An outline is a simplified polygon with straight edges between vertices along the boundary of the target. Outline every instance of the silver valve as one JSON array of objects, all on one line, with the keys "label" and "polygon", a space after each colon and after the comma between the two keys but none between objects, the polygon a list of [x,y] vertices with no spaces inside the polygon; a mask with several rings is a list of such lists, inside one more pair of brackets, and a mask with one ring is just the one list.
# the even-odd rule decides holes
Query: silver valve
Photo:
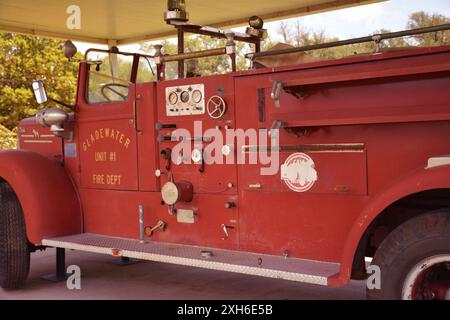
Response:
[{"label": "silver valve", "polygon": [[223,225],[222,223],[221,228],[224,234],[222,238],[222,240],[226,241],[229,237],[228,229],[234,229],[234,227],[228,226],[224,224]]},{"label": "silver valve", "polygon": [[284,127],[284,122],[280,120],[274,120],[271,127],[269,131],[269,135],[271,138],[275,138],[278,134],[279,130],[280,129]]},{"label": "silver valve", "polygon": [[155,231],[159,230],[164,231],[166,227],[166,223],[163,221],[158,221],[158,223],[153,227],[148,226],[143,230],[145,230],[145,234],[147,237],[151,237],[153,236]]},{"label": "silver valve", "polygon": [[277,79],[274,83],[271,93],[271,99],[274,100],[275,106],[276,108],[280,108],[281,107],[279,97],[280,99],[281,88],[282,90],[283,86],[282,81],[278,80]]}]

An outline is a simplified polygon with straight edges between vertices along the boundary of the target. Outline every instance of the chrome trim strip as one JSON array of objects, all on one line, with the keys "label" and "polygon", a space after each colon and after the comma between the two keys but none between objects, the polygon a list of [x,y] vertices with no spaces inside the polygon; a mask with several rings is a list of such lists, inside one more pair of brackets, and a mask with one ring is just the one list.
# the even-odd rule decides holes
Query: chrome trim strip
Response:
[{"label": "chrome trim strip", "polygon": [[25,140],[22,142],[27,143],[31,143],[50,144],[54,142],[51,140]]},{"label": "chrome trim strip", "polygon": [[316,153],[361,153],[365,152],[365,145],[361,143],[350,143],[346,144],[316,144],[294,145],[290,146],[268,147],[263,147],[255,145],[242,145],[242,152],[245,153],[266,152],[271,149],[271,152],[293,152]]}]

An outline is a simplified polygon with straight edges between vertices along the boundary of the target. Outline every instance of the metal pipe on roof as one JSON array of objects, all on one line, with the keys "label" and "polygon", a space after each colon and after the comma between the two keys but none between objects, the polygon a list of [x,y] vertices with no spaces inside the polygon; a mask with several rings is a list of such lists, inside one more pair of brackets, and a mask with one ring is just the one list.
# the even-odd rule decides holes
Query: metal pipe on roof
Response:
[{"label": "metal pipe on roof", "polygon": [[254,53],[247,54],[246,57],[254,60],[259,57],[263,57],[295,53],[329,48],[355,44],[371,42],[373,41],[378,42],[383,40],[428,33],[436,32],[441,31],[450,30],[450,24],[443,24],[443,25],[421,28],[410,30],[380,34],[369,36],[345,40],[343,40],[325,43],[292,48]]}]

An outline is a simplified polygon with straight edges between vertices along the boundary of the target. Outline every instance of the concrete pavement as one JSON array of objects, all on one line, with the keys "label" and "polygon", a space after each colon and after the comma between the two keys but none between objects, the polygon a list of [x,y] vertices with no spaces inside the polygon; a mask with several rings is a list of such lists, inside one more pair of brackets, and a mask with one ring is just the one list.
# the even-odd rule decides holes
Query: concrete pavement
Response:
[{"label": "concrete pavement", "polygon": [[125,266],[119,266],[112,263],[116,258],[109,256],[72,251],[66,253],[67,266],[72,265],[78,265],[81,269],[81,290],[68,290],[65,282],[55,283],[42,280],[40,276],[55,272],[55,249],[48,249],[44,252],[33,253],[31,259],[31,268],[27,286],[21,290],[7,291],[0,289],[0,299],[120,299],[146,299],[205,300],[215,299],[226,300],[246,300],[253,299],[260,300],[339,299],[365,299],[365,281],[353,282],[345,288],[331,288],[280,280],[263,278],[173,265],[150,262],[142,262],[137,264]]}]

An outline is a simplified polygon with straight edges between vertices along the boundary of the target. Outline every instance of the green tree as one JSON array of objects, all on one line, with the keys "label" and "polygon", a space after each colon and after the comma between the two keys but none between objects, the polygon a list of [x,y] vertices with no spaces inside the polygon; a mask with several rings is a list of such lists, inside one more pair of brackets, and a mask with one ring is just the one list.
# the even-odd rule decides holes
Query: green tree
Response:
[{"label": "green tree", "polygon": [[[280,23],[278,31],[279,36],[283,39],[283,42],[294,46],[305,46],[325,43],[340,40],[337,38],[328,38],[323,30],[313,32],[306,29],[301,25],[301,19],[297,19],[293,24],[288,24],[284,22]],[[449,44],[450,40],[450,31],[441,31],[443,32],[429,33],[408,38],[395,38],[382,41],[381,45],[385,48],[395,48],[412,46],[425,47]],[[326,49],[311,51],[308,53],[313,57],[325,59],[331,59],[340,58],[351,55],[370,53],[375,51],[376,46],[374,42],[370,42]],[[444,15],[436,14],[429,14],[422,11],[420,12],[412,13],[409,18],[406,29],[414,29],[449,23],[450,19]],[[375,34],[389,33],[390,30],[383,29],[372,32]]]},{"label": "green tree", "polygon": [[75,99],[78,69],[78,63],[69,62],[64,56],[62,48],[63,42],[44,38],[6,33],[0,33],[0,124],[10,130],[14,130],[21,119],[34,115],[42,107],[35,102],[31,86],[33,80],[44,80],[49,97],[73,104]]},{"label": "green tree", "polygon": [[[450,23],[450,18],[440,14],[435,13],[433,14],[429,14],[422,11],[421,12],[417,12],[410,15],[408,25],[408,29],[413,29],[433,26],[436,25],[446,24]],[[413,38],[419,47],[420,46],[425,47],[442,45],[449,44],[450,40],[450,31],[444,31],[414,36]]]},{"label": "green tree", "polygon": [[[196,66],[195,67],[196,73],[205,76],[216,74],[222,74],[231,71],[231,59],[226,55],[196,59],[186,61],[186,65],[190,63],[190,61],[195,61]],[[226,47],[226,40],[222,39],[217,39],[207,36],[194,35],[185,38],[185,52],[190,52],[206,50],[223,47]],[[245,52],[249,52],[250,50],[249,46],[241,42],[236,42],[237,48],[237,70],[244,70],[249,68],[249,63],[244,56]],[[177,54],[177,46],[176,42],[169,40],[165,40],[157,42],[163,46],[163,54]],[[178,67],[177,62],[166,63],[166,79],[172,79],[176,78]],[[141,50],[150,54],[155,53],[153,48],[155,41],[150,43],[146,43],[141,46]]]},{"label": "green tree", "polygon": [[11,131],[3,126],[1,124],[0,127],[0,149],[12,149],[16,148],[16,136],[15,132]]}]

